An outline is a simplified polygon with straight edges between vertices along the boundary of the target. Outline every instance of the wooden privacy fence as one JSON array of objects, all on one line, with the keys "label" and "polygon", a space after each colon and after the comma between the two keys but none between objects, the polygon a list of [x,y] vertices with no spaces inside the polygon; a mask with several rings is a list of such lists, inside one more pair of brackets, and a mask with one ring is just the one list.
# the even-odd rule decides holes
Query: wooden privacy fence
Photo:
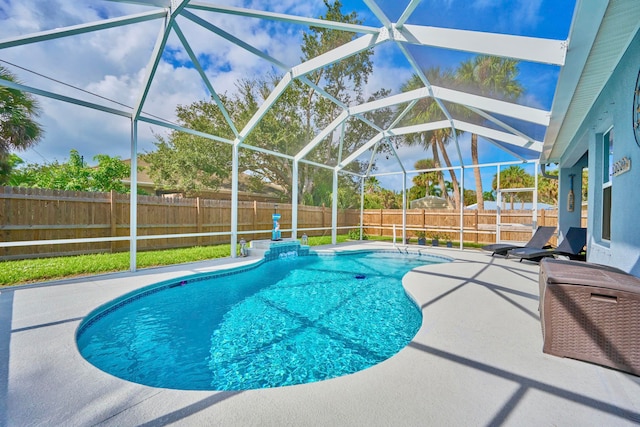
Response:
[{"label": "wooden privacy fence", "polygon": [[[64,191],[16,187],[0,187],[0,240],[6,242],[86,238],[127,237],[130,233],[130,196],[126,194]],[[190,237],[140,239],[137,245],[138,251],[229,243],[231,227],[231,202],[227,200],[215,200],[196,198],[166,198],[155,196],[137,196],[137,235],[142,236],[200,233],[227,233],[219,235]],[[63,244],[43,244],[0,248],[0,259],[11,259],[125,251],[129,249],[129,241],[100,242]],[[246,240],[271,238],[273,204],[262,202],[238,202],[238,232]],[[298,206],[298,229],[331,227],[331,208]],[[342,227],[359,224],[360,210],[339,210],[337,226]],[[291,204],[278,204],[278,211],[281,215],[280,224],[282,230],[291,229]],[[326,229],[305,231],[310,236],[331,233]],[[245,234],[245,231],[265,231]],[[291,235],[285,231],[283,237]]]},{"label": "wooden privacy fence", "polygon": [[[125,194],[62,191],[16,187],[0,187],[0,238],[2,242],[10,242],[67,239],[123,237],[129,236],[130,196]],[[197,233],[222,233],[218,235],[141,239],[137,243],[138,251],[229,243],[231,227],[231,202],[227,200],[215,200],[196,198],[166,198],[155,196],[138,196],[138,207],[137,236],[171,235]],[[0,260],[65,255],[127,251],[130,243],[124,240],[100,242],[64,244],[41,244],[25,246],[0,247]],[[459,239],[460,211],[412,209],[407,211],[407,234],[415,243],[418,230],[424,230],[428,234],[436,232],[443,238]],[[247,240],[270,238],[274,204],[262,202],[238,202],[238,236]],[[496,211],[483,211],[465,210],[463,216],[465,242],[492,243],[496,238]],[[363,221],[365,233],[374,236],[392,236],[394,223],[400,238],[402,231],[402,209],[370,209],[364,211]],[[329,234],[332,221],[330,207],[298,206],[298,236],[304,232],[310,236]],[[502,240],[527,241],[531,235],[531,211],[523,210],[501,211],[501,222],[511,224],[502,228]],[[339,209],[338,226],[342,234],[360,225],[360,213],[359,209]],[[280,222],[281,229],[288,230],[292,228],[290,204],[279,204],[278,211],[282,216]],[[538,216],[538,225],[556,226],[558,212],[540,210]],[[289,237],[291,233],[284,231],[282,237]]]},{"label": "wooden privacy fence", "polygon": [[[446,239],[459,240],[460,210],[437,210],[411,209],[406,211],[406,217],[407,237],[415,243],[419,231],[425,232],[427,237],[437,234],[441,240]],[[496,239],[496,210],[479,211],[475,210],[463,210],[463,241],[482,244],[494,243]],[[396,235],[400,239],[402,231],[402,210],[395,209],[364,210],[363,224],[367,234],[377,236],[392,236],[394,224],[396,227]],[[532,210],[501,210],[501,240],[526,242],[530,239],[532,230]],[[538,210],[537,226],[557,226],[557,210]],[[555,244],[555,236],[551,243]]]}]

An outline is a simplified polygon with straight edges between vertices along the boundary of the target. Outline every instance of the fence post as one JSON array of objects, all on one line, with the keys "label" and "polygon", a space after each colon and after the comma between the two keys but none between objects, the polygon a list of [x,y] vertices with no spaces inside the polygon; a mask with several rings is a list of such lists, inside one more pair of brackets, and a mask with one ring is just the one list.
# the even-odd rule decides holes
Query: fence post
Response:
[{"label": "fence post", "polygon": [[[251,229],[253,230],[257,230],[258,228],[258,203],[255,199],[253,202],[253,219],[251,222]],[[254,233],[250,239],[255,240],[256,236]]]},{"label": "fence post", "polygon": [[[116,198],[116,194],[115,190],[110,190],[110,225],[111,237],[116,237],[117,233],[116,202],[117,202]],[[116,251],[116,247],[117,243],[116,241],[111,241],[110,247],[112,253]]]},{"label": "fence post", "polygon": [[393,223],[392,236],[393,245],[395,248],[396,244],[396,226],[395,222]]},{"label": "fence post", "polygon": [[[201,202],[201,198],[197,196],[196,201],[196,232],[198,233],[202,233],[202,221]],[[197,244],[198,246],[202,246],[202,237],[198,236],[197,240]]]},{"label": "fence post", "polygon": [[380,209],[379,222],[379,235],[382,236],[384,235],[383,224],[383,209]]},{"label": "fence post", "polygon": [[[347,211],[346,207],[342,212],[342,221],[338,220],[338,227],[343,227],[348,226]],[[337,232],[339,236],[341,234],[341,230],[339,230]],[[340,215],[337,217],[340,218]],[[347,230],[347,234],[349,230]],[[337,211],[340,212],[340,211],[341,210]]]},{"label": "fence post", "polygon": [[546,226],[546,216],[544,208],[539,210],[540,216],[540,225],[542,226]]},{"label": "fence post", "polygon": [[475,228],[475,239],[474,239],[476,244],[479,243],[479,210],[477,209],[476,208],[474,216]]}]

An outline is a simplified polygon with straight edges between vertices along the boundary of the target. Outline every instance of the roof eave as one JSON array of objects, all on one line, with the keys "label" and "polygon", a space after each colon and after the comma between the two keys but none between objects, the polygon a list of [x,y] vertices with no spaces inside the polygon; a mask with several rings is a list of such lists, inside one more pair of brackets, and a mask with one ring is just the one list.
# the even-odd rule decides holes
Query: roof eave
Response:
[{"label": "roof eave", "polygon": [[607,2],[595,2],[578,0],[569,36],[569,42],[566,62],[560,73],[552,106],[550,123],[546,133],[540,158],[540,163],[557,163],[561,161],[581,127],[588,113],[593,106],[616,66],[640,27],[640,11],[635,0],[614,0]]}]

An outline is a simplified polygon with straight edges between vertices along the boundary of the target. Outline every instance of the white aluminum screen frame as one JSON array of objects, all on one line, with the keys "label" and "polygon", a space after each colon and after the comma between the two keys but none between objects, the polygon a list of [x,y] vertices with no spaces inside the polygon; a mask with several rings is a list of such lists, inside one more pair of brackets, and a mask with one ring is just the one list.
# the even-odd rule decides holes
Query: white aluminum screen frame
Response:
[{"label": "white aluminum screen frame", "polygon": [[[10,87],[44,97],[130,118],[131,122],[131,231],[129,236],[93,239],[67,239],[25,242],[0,242],[0,248],[26,244],[53,244],[129,240],[131,250],[130,271],[136,270],[136,241],[144,239],[229,234],[231,239],[231,256],[236,257],[236,241],[239,234],[237,219],[238,189],[238,152],[240,148],[260,151],[292,160],[296,172],[300,161],[334,170],[334,191],[338,173],[346,173],[343,168],[372,148],[371,163],[378,145],[393,136],[444,128],[474,132],[490,141],[494,140],[540,152],[542,143],[514,129],[491,115],[496,114],[545,126],[549,124],[550,112],[431,85],[407,49],[408,45],[430,46],[562,66],[567,52],[567,40],[555,40],[406,24],[420,1],[410,0],[397,23],[391,22],[374,0],[364,0],[365,4],[384,26],[377,28],[369,26],[327,21],[306,17],[185,0],[111,0],[123,3],[144,4],[154,9],[146,12],[8,38],[0,41],[0,55],[3,49],[96,31],[158,20],[159,25],[156,43],[148,63],[142,89],[138,95],[136,105],[128,110],[113,108],[37,88],[0,79],[0,86]],[[137,151],[137,127],[139,121],[204,137],[232,145],[232,219],[230,232],[180,235],[138,236],[135,229],[137,190],[135,183]],[[283,77],[243,129],[238,130],[220,100],[176,21],[178,17],[188,20],[265,60],[282,70]],[[148,117],[142,112],[168,37],[174,32],[236,137],[233,141]],[[304,77],[311,72],[384,43],[394,43],[398,45],[416,74],[422,78],[425,87],[372,102],[349,106],[342,104]],[[247,137],[284,91],[296,78],[340,107],[343,112],[294,156],[258,148],[244,143]],[[347,31],[360,35],[353,40],[308,61],[290,66],[217,27],[198,15],[196,11],[203,11]],[[376,130],[377,135],[335,166],[314,163],[304,158],[325,138],[346,122],[349,117],[355,117]],[[415,126],[397,127],[408,108],[385,130],[364,118],[365,112],[409,102],[412,107],[418,100],[429,96],[437,102],[447,119]],[[445,107],[443,101],[465,106],[498,126],[501,131],[453,119]],[[292,235],[297,236],[297,196],[292,199],[293,220]],[[393,155],[397,158],[405,189],[407,171],[391,146]],[[332,236],[335,244],[336,212],[335,205],[332,214]],[[461,153],[456,139],[460,170],[464,170]],[[369,167],[364,175],[356,175],[363,179],[372,175]],[[406,235],[406,218],[403,214],[403,236]],[[406,197],[402,203],[406,211]],[[462,241],[462,213],[460,228]]]}]

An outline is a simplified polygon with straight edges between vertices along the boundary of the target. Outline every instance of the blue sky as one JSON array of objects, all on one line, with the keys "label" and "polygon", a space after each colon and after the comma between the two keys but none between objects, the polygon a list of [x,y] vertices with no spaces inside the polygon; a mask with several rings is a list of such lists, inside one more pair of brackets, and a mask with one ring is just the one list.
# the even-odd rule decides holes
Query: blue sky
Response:
[{"label": "blue sky", "polygon": [[[159,28],[159,21],[145,23],[0,51],[0,59],[131,106],[137,101],[147,62]],[[574,0],[424,0],[406,23],[563,40],[567,38],[574,5]],[[46,131],[45,138],[35,149],[18,154],[29,162],[64,161],[71,149],[78,149],[88,160],[98,153],[129,158],[129,122],[125,119],[40,97],[43,112],[41,119]],[[96,0],[48,0],[45,5],[41,0],[0,0],[0,39],[70,25],[149,10],[143,6]],[[273,68],[269,63],[183,20],[180,25],[207,68],[207,73],[218,93],[232,93],[235,89],[235,82],[242,77],[262,75]],[[175,119],[175,107],[208,97],[204,87],[175,36],[171,36],[144,110],[170,120]],[[294,65],[299,62],[302,27],[278,23],[265,24],[255,19],[202,14],[211,22],[287,64]],[[374,52],[374,71],[369,80],[368,94],[384,87],[396,93],[413,72],[398,47],[390,43],[379,46]],[[520,63],[520,81],[527,91],[519,103],[547,110],[551,108],[559,68],[541,64]],[[460,62],[473,57],[468,53],[414,46],[409,49],[421,67],[455,68]],[[283,0],[278,2],[254,0],[252,4],[258,8],[300,15],[317,16],[325,11],[321,0],[305,1]],[[68,95],[79,96],[77,91],[3,62],[26,84]],[[381,27],[380,22],[361,0],[344,0],[343,11],[356,10],[366,25]],[[510,156],[482,139],[480,146],[480,163],[515,160]],[[140,151],[152,150],[153,133],[167,133],[163,128],[140,125]],[[406,1],[386,0],[377,3],[392,21],[398,20]],[[413,161],[426,157],[417,147],[399,150],[407,168],[413,168]],[[470,163],[467,134],[460,138],[464,164]],[[379,159],[378,171],[398,170],[394,163]],[[382,184],[398,190],[400,179],[381,177]],[[496,171],[483,170],[485,183]],[[543,130],[538,129],[533,136],[542,141]],[[97,102],[95,97],[81,93],[82,98]],[[230,0],[229,5],[246,6],[243,2]],[[451,152],[454,164],[459,162]]]}]

